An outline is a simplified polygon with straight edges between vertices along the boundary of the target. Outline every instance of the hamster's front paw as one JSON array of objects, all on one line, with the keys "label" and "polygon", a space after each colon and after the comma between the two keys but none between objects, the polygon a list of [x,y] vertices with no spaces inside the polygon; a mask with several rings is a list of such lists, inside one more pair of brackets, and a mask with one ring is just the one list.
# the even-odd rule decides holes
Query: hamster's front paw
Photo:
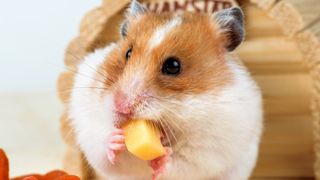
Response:
[{"label": "hamster's front paw", "polygon": [[120,129],[117,129],[109,135],[107,144],[108,142],[107,156],[109,160],[112,164],[115,164],[117,160],[117,155],[118,157],[119,153],[126,149],[125,142],[124,131]]},{"label": "hamster's front paw", "polygon": [[153,171],[152,176],[152,180],[156,180],[163,172],[165,170],[166,164],[170,161],[172,152],[172,148],[166,147],[166,154],[162,156],[150,161],[149,165],[150,165]]}]

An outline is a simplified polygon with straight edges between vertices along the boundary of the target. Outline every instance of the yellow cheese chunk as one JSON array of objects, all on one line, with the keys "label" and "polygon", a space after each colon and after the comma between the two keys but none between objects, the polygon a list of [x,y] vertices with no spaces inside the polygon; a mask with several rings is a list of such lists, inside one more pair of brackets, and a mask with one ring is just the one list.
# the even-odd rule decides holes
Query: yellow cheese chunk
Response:
[{"label": "yellow cheese chunk", "polygon": [[150,122],[146,120],[131,120],[131,121],[123,126],[123,127],[125,134],[125,143],[128,150],[130,152],[134,155],[143,160],[152,160],[165,154],[165,150],[161,143],[160,136],[160,132],[158,128],[156,127]]}]

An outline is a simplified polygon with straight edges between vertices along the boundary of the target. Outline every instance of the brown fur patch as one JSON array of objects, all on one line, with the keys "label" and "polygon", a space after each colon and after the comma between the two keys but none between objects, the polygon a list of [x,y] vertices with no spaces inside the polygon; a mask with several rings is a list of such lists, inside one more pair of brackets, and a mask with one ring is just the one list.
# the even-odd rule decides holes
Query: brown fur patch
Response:
[{"label": "brown fur patch", "polygon": [[[145,79],[141,79],[144,83],[142,89],[146,89],[160,96],[165,96],[176,95],[177,97],[184,94],[201,94],[207,91],[217,91],[231,82],[231,74],[224,59],[224,55],[227,51],[224,49],[225,41],[225,37],[219,33],[218,26],[211,20],[210,16],[202,14],[194,14],[186,13],[181,16],[182,20],[182,24],[178,26],[168,34],[160,45],[149,51],[148,43],[156,28],[169,22],[174,16],[170,14],[160,14],[151,13],[142,16],[137,20],[131,19],[128,31],[128,36],[119,42],[120,49],[115,51],[109,56],[101,70],[105,70],[109,77],[106,83],[106,87],[117,85],[121,86],[130,82],[137,71],[142,71]],[[182,65],[182,70],[180,74],[176,76],[169,76],[162,74],[161,69],[164,62],[167,58],[173,56],[179,58]],[[125,54],[129,48],[132,48],[132,56],[126,63]]]}]

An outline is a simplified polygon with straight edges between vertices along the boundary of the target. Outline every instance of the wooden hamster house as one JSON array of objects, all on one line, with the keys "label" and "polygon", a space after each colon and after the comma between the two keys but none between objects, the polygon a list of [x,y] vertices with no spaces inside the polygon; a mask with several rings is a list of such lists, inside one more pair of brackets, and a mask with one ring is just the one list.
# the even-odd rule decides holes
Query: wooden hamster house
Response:
[{"label": "wooden hamster house", "polygon": [[[320,177],[320,41],[320,0],[240,0],[238,2],[246,14],[246,22],[247,34],[245,42],[237,49],[238,53],[260,86],[263,92],[265,113],[265,129],[262,141],[258,163],[253,175],[253,179],[294,179]],[[95,48],[100,47],[110,42],[118,40],[118,27],[123,17],[122,13],[129,1],[129,0],[118,1],[104,0],[101,6],[89,12],[82,21],[78,37],[72,40],[67,48],[64,61],[68,71],[61,74],[58,80],[58,94],[63,103],[67,103],[73,83],[73,73],[79,61],[84,56]],[[94,173],[86,163],[74,140],[72,129],[69,124],[67,107],[61,118],[61,127],[63,136],[69,147],[66,157],[65,169],[71,173],[78,174],[84,179],[93,179]],[[145,0],[144,3],[157,0]]]}]

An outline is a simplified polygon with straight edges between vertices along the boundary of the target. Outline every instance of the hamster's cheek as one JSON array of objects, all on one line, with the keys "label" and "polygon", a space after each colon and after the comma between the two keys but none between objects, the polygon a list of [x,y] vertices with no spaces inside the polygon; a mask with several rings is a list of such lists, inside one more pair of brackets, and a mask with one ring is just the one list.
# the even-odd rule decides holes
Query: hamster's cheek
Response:
[{"label": "hamster's cheek", "polygon": [[107,139],[108,135],[112,132],[113,128],[112,121],[113,121],[112,110],[112,96],[107,94],[108,95],[101,96],[97,94],[85,95],[77,97],[77,103],[72,107],[71,112],[74,126],[76,133],[77,141],[89,162],[95,169],[100,170],[106,169],[108,162],[106,154],[107,150]]}]

